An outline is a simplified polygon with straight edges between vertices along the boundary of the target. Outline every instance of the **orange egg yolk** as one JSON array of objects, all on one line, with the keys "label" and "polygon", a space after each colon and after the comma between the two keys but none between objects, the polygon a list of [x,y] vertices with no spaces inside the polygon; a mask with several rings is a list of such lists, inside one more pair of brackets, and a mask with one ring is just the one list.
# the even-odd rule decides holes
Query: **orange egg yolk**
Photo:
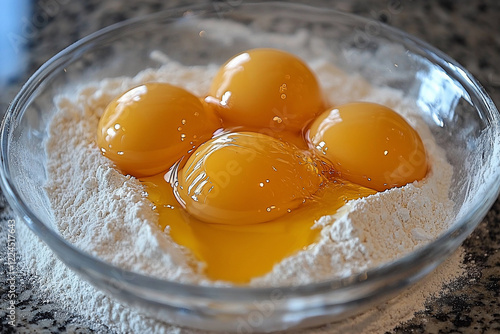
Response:
[{"label": "orange egg yolk", "polygon": [[224,134],[201,145],[178,173],[178,182],[175,190],[179,201],[190,215],[209,223],[241,225],[260,223],[272,220],[292,211],[318,190],[322,183],[326,181],[322,175],[320,168],[307,151],[302,151],[289,144],[263,134],[246,132]]},{"label": "orange egg yolk", "polygon": [[104,155],[111,159],[123,173],[139,177],[153,175],[170,168],[173,163],[185,155],[189,155],[199,144],[211,138],[214,131],[220,127],[220,120],[207,109],[203,105],[199,98],[181,88],[169,84],[159,83],[148,83],[132,89],[114,99],[107,107],[98,124],[97,143]]},{"label": "orange egg yolk", "polygon": [[372,103],[350,103],[330,109],[320,115],[312,124],[307,132],[307,138],[312,148],[331,162],[334,169],[339,172],[341,177],[354,183],[379,191],[402,186],[425,177],[428,167],[425,148],[419,135],[401,116],[391,109],[384,106]]},{"label": "orange egg yolk", "polygon": [[321,90],[314,74],[302,60],[291,54],[283,51],[272,49],[254,49],[242,53],[232,58],[223,65],[213,80],[209,95],[206,101],[214,105],[221,116],[226,127],[237,125],[252,130],[260,130],[266,128],[279,132],[284,131],[298,132],[311,120],[318,114],[325,110],[325,105]]}]

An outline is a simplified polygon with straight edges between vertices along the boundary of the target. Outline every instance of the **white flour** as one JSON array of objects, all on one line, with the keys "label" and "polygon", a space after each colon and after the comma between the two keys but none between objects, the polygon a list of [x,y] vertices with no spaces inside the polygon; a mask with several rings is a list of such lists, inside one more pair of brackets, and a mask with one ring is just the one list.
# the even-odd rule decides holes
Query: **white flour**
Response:
[{"label": "white flour", "polygon": [[[147,70],[132,78],[109,79],[81,89],[79,94],[59,97],[59,108],[50,127],[50,137],[47,142],[48,168],[47,188],[55,217],[55,228],[65,238],[81,249],[116,266],[165,279],[207,285],[225,283],[208,281],[203,275],[203,265],[195,261],[188,251],[174,243],[168,234],[159,230],[152,206],[142,194],[143,189],[136,179],[120,175],[100,153],[95,144],[95,134],[99,118],[110,100],[128,88],[147,81],[163,81],[184,87],[198,95],[204,95],[217,68],[213,66],[187,68],[173,62],[169,62],[157,71]],[[448,228],[453,203],[447,197],[452,171],[441,150],[435,144],[429,131],[420,119],[413,114],[414,104],[404,99],[398,91],[386,88],[374,88],[358,77],[349,77],[324,62],[318,61],[311,64],[330,99],[338,104],[356,100],[376,102],[386,105],[402,113],[421,135],[427,148],[432,169],[425,180],[348,203],[335,217],[323,217],[315,225],[322,228],[321,237],[317,245],[284,260],[265,276],[254,279],[251,284],[257,286],[269,285],[300,284],[359,272],[399,258],[432,240]],[[143,316],[96,291],[65,268],[51,253],[23,228],[19,236],[27,241],[22,251],[27,266],[40,275],[43,289],[73,311],[107,324],[119,332],[135,332],[178,333],[184,331]],[[442,266],[438,272],[405,292],[395,299],[359,316],[312,331],[317,333],[348,332],[357,333],[389,330],[421,308],[425,299],[440,290],[442,284],[458,276],[462,253],[457,253]]]}]

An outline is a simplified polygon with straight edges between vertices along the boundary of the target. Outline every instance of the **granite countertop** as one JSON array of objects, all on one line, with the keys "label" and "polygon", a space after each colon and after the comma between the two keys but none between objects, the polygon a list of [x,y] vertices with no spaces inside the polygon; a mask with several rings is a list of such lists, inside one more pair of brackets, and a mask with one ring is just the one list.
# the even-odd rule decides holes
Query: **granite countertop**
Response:
[{"label": "granite countertop", "polygon": [[[492,97],[496,105],[500,106],[500,2],[493,0],[454,1],[448,0],[433,1],[359,0],[350,1],[346,0],[336,1],[319,0],[307,2],[358,14],[392,25],[418,37],[446,53],[463,65],[480,81]],[[182,2],[153,0],[142,1],[126,0],[99,1],[95,0],[78,1],[56,0],[24,1],[18,0],[16,9],[23,9],[24,3],[26,12],[16,12],[8,5],[16,1],[1,1],[0,10],[4,13],[12,10],[11,16],[21,29],[15,37],[7,30],[0,30],[0,42],[3,37],[1,61],[5,63],[8,56],[19,60],[14,74],[10,75],[0,72],[0,109],[2,113],[26,79],[44,62],[67,45],[105,26],[129,18],[157,11]],[[500,201],[497,201],[477,229],[464,243],[465,263],[469,269],[467,274],[455,288],[438,299],[429,303],[425,310],[415,315],[412,320],[395,329],[395,333],[500,333],[500,222]],[[6,316],[6,308],[8,304],[5,261],[5,240],[1,239],[2,251],[0,299],[0,333],[27,332],[47,333],[52,332],[110,332],[105,325],[89,327],[87,322],[78,314],[69,314],[56,303],[34,298],[30,292],[36,288],[36,277],[19,276],[17,315],[17,323],[15,328],[9,325]],[[7,222],[13,215],[4,198],[0,195],[0,209],[1,229],[7,229]]]}]

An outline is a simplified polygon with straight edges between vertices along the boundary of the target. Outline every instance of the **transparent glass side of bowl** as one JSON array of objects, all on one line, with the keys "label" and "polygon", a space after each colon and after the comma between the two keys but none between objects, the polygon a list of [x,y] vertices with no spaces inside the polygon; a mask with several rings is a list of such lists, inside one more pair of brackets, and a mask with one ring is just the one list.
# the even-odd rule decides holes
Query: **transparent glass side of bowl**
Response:
[{"label": "transparent glass side of bowl", "polygon": [[[373,84],[401,89],[419,103],[425,120],[454,166],[454,182],[450,196],[458,203],[466,202],[473,207],[482,205],[482,195],[492,197],[495,192],[481,188],[481,184],[488,185],[499,173],[489,171],[497,155],[499,143],[486,138],[498,138],[498,125],[488,120],[483,109],[477,115],[475,106],[481,102],[471,98],[476,92],[465,86],[464,74],[458,71],[449,78],[443,73],[445,63],[435,64],[427,59],[430,55],[424,52],[411,52],[406,49],[404,36],[388,38],[383,27],[378,34],[361,35],[368,24],[364,21],[352,23],[350,18],[340,15],[334,19],[320,11],[296,12],[282,8],[281,14],[276,17],[269,14],[269,9],[255,10],[236,10],[222,15],[225,20],[245,23],[255,33],[266,31],[274,34],[273,38],[263,41],[259,46],[280,48],[297,53],[313,55],[328,51],[330,60],[342,69],[360,74]],[[259,303],[272,300],[274,311],[264,317],[256,330],[265,331],[309,326],[344,318],[380,302],[425,275],[453,251],[478,221],[488,207],[483,207],[472,215],[461,212],[458,204],[455,215],[468,219],[466,223],[445,239],[439,248],[436,244],[428,250],[428,254],[418,254],[413,258],[403,259],[398,268],[388,267],[340,280],[301,289],[278,288],[281,298],[272,299],[271,291],[228,292],[198,290],[191,287],[179,288],[176,293],[173,289],[135,275],[130,276],[117,268],[100,267],[87,259],[82,260],[58,247],[56,253],[75,270],[95,285],[130,304],[147,310],[148,314],[173,323],[205,329],[238,330],[239,318],[249,324],[248,315],[260,312]],[[187,65],[215,63],[254,46],[234,32],[228,32],[223,39],[210,35],[222,33],[210,25],[193,25],[196,15],[188,14],[178,21],[169,17],[132,26],[86,42],[77,49],[60,56],[46,74],[43,84],[32,83],[33,91],[19,103],[9,137],[9,158],[11,177],[21,199],[47,227],[55,231],[44,187],[46,177],[44,145],[48,123],[56,108],[54,97],[63,94],[71,94],[87,83],[108,77],[131,76],[146,68],[156,68],[161,65],[149,57],[152,51],[157,50]],[[382,61],[377,67],[366,67],[355,61],[356,54],[378,56]],[[377,54],[383,45],[395,45],[389,58]],[[304,35],[305,29],[324,42],[317,44]],[[221,20],[219,13],[202,14],[214,20]],[[385,74],[388,70],[395,71],[392,81],[388,81]],[[444,94],[431,94],[437,90]]]}]

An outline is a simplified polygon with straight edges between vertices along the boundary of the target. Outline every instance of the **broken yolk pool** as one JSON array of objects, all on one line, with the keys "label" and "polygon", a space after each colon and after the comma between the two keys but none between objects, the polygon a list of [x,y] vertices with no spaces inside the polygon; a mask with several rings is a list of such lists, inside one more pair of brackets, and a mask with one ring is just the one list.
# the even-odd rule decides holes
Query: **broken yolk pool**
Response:
[{"label": "broken yolk pool", "polygon": [[[168,229],[174,241],[190,249],[196,258],[206,264],[205,273],[208,278],[215,280],[220,280],[243,284],[249,282],[252,278],[264,275],[272,270],[273,266],[285,258],[314,244],[318,237],[320,230],[312,228],[316,220],[323,216],[335,214],[337,210],[350,200],[373,194],[377,192],[342,180],[331,181],[325,184],[312,196],[297,208],[269,221],[261,223],[241,224],[238,220],[231,224],[209,223],[197,218],[184,209],[175,197],[172,187],[163,174],[141,179],[147,187],[148,198],[154,203],[159,214],[159,222],[162,229]],[[233,196],[241,196],[243,188]]]},{"label": "broken yolk pool", "polygon": [[148,83],[126,92],[111,102],[100,120],[97,133],[97,143],[104,155],[111,159],[122,172],[139,178],[159,215],[160,228],[169,233],[175,242],[189,249],[196,258],[205,264],[205,274],[209,279],[244,284],[271,271],[274,265],[303,249],[314,246],[321,230],[313,226],[320,217],[335,214],[346,202],[424,178],[428,169],[424,146],[416,131],[392,109],[372,103],[356,103],[335,107],[326,107],[318,82],[312,72],[301,60],[286,52],[270,49],[255,49],[237,55],[223,65],[214,79],[207,97],[197,97],[181,88],[167,84]]}]

